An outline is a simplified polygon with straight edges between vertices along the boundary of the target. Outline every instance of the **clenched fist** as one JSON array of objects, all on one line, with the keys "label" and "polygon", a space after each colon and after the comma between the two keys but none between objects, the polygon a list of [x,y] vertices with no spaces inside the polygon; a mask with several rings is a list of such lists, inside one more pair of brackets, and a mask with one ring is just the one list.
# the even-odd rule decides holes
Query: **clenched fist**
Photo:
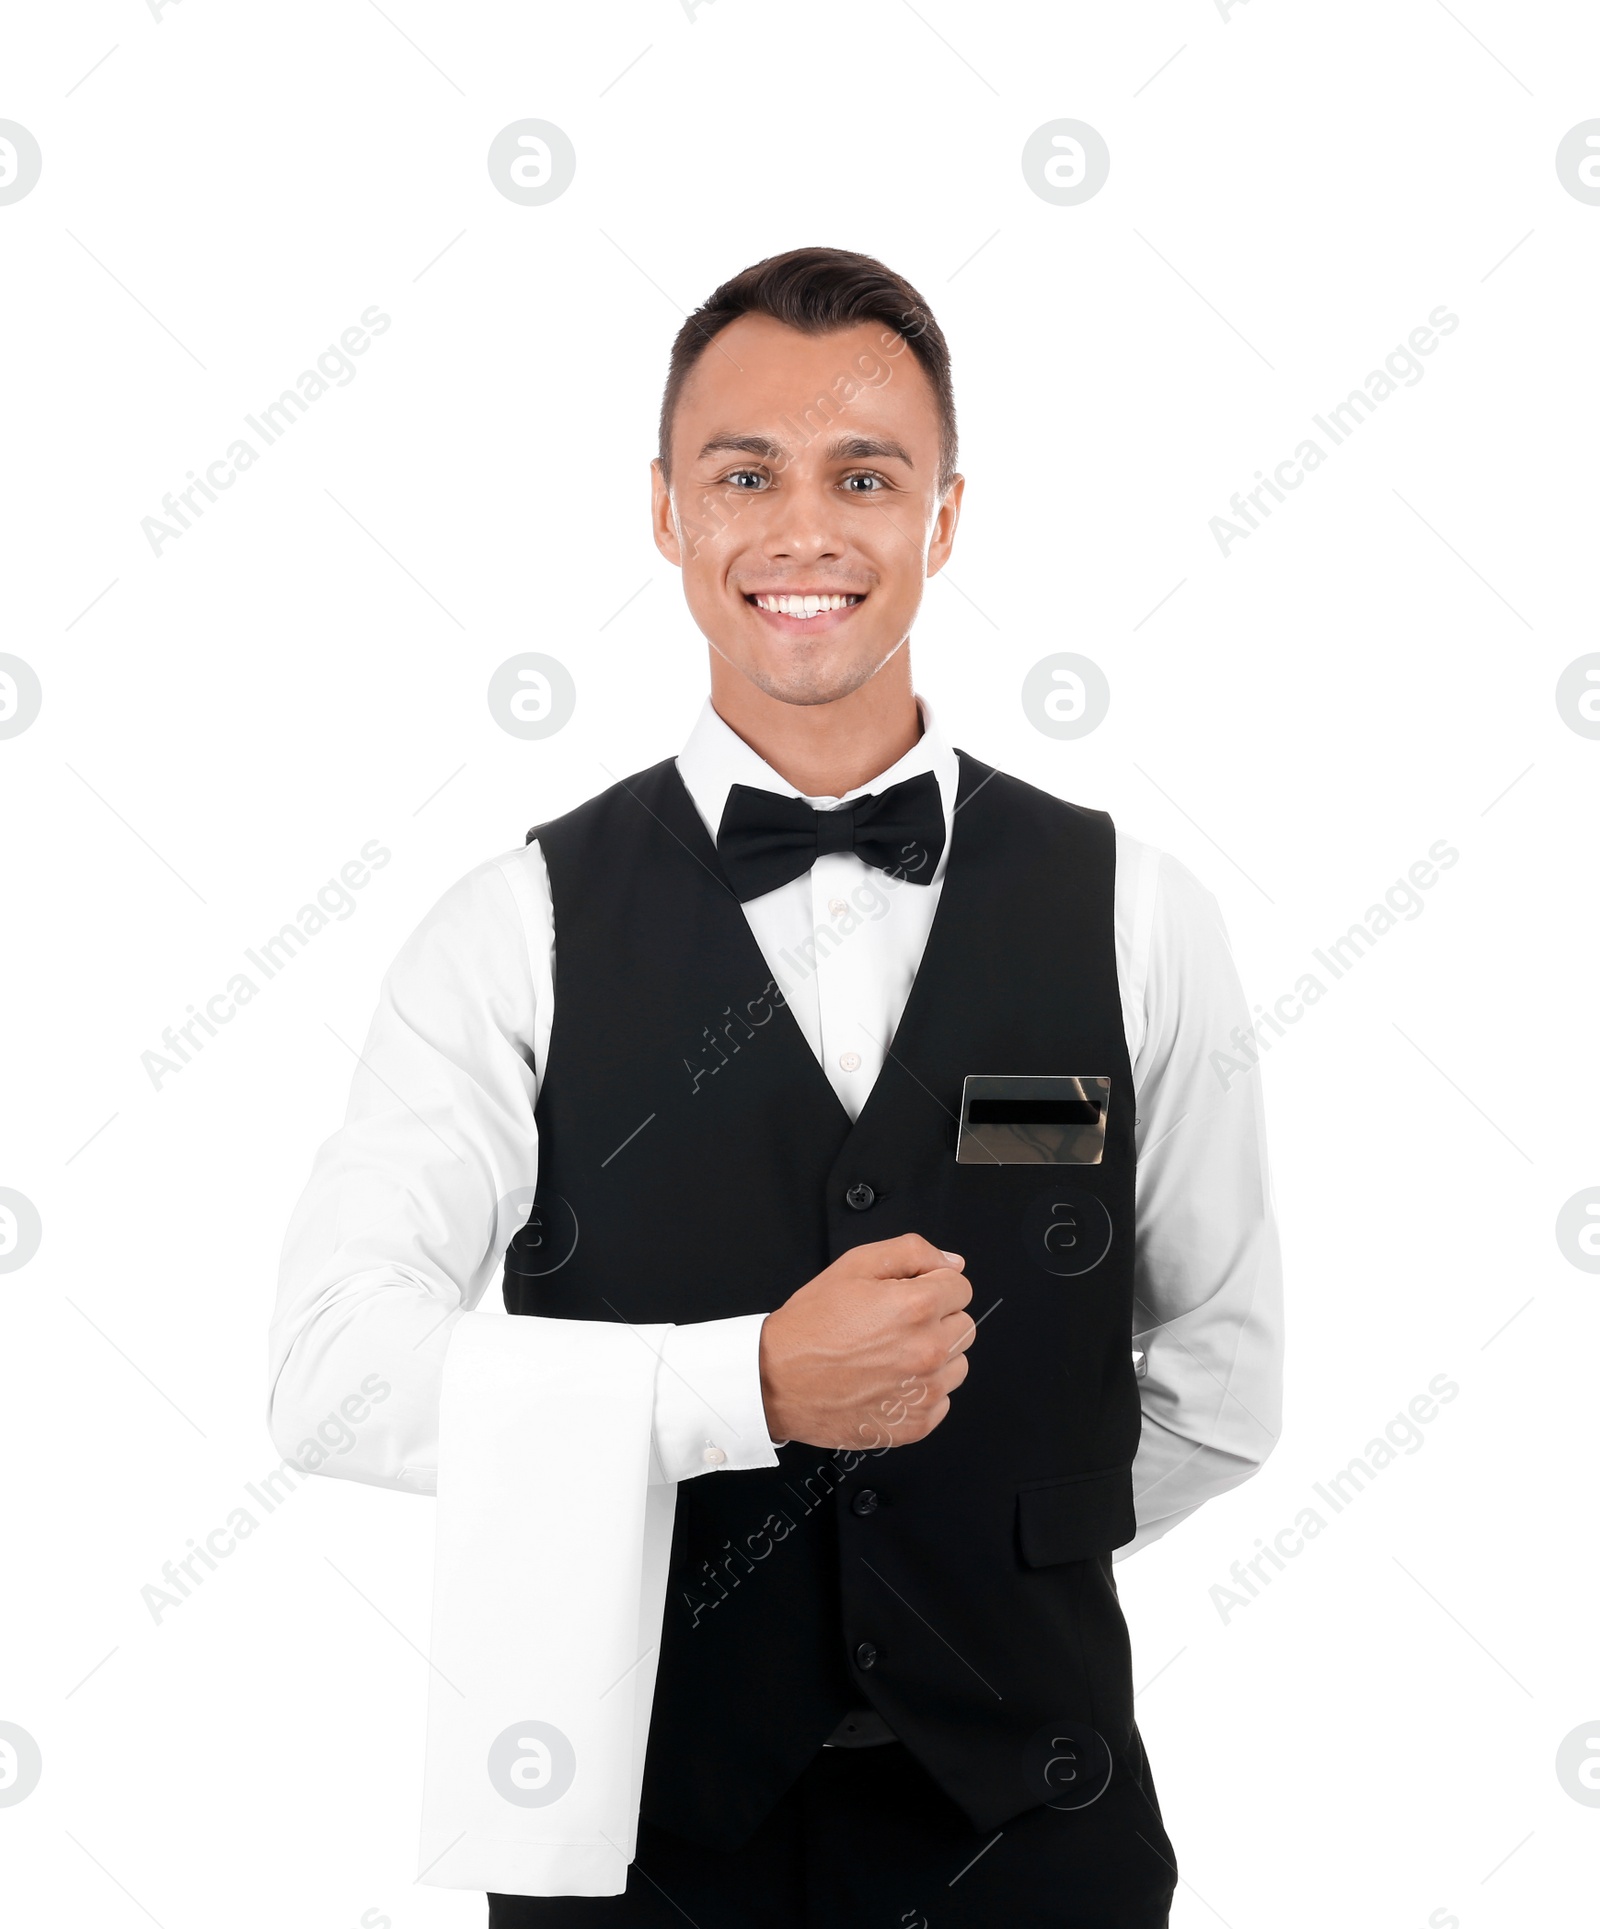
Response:
[{"label": "clenched fist", "polygon": [[948,1413],[951,1393],[967,1376],[966,1350],[976,1336],[976,1324],[966,1309],[972,1295],[962,1256],[943,1252],[915,1234],[851,1248],[765,1319],[760,1336],[760,1375],[769,1432],[774,1441],[798,1440],[817,1447],[866,1449],[911,1443],[925,1437]]}]

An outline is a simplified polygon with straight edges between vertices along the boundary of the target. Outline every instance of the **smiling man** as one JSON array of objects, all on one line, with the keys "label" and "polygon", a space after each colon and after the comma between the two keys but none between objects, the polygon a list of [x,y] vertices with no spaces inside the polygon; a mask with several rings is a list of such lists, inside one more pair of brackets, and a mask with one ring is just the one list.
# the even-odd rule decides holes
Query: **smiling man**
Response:
[{"label": "smiling man", "polygon": [[[674,342],[653,469],[653,532],[710,647],[710,698],[686,744],[467,876],[426,918],[388,975],[344,1128],[324,1147],[288,1238],[274,1347],[273,1432],[285,1451],[351,1380],[378,1369],[394,1390],[331,1472],[414,1490],[433,1486],[443,1352],[501,1265],[511,1314],[665,1327],[650,1416],[653,1464],[677,1503],[635,1857],[621,1896],[490,1896],[490,1925],[904,1926],[1153,1929],[1166,1922],[1177,1866],[1134,1719],[1129,1645],[1111,1565],[1257,1469],[1277,1437],[1281,1345],[1278,1260],[1256,1080],[1219,1091],[1206,1057],[1248,1015],[1214,899],[1174,860],[953,747],[914,688],[908,643],[927,581],[950,557],[962,503],[948,349],[917,291],[869,256],[809,247],[756,264],[717,289]],[[538,1202],[509,1246],[500,1202],[520,1188]]]}]

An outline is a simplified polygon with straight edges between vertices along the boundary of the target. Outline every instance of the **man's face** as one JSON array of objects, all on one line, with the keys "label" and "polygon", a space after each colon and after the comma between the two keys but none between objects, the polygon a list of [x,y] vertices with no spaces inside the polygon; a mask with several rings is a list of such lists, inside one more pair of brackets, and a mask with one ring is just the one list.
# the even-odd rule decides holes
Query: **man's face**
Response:
[{"label": "man's face", "polygon": [[958,477],[941,503],[936,489],[941,435],[933,388],[904,338],[874,321],[819,336],[801,333],[765,316],[745,315],[722,330],[704,350],[680,393],[672,428],[670,496],[655,462],[653,524],[658,549],[681,568],[690,612],[718,656],[767,695],[796,706],[831,703],[862,687],[898,650],[910,633],[926,579],[944,565],[952,544],[963,484]]}]

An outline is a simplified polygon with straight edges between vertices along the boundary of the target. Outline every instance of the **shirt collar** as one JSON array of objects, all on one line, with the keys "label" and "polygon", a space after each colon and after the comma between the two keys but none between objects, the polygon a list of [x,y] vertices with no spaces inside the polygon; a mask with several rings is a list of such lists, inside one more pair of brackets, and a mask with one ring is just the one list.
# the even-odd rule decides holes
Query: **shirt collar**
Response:
[{"label": "shirt collar", "polygon": [[[679,773],[714,843],[730,789],[737,782],[795,799],[805,795],[781,776],[719,716],[708,697],[697,721],[676,761]],[[924,730],[917,743],[884,772],[839,797],[804,797],[813,808],[827,809],[931,770],[938,780],[948,834],[953,816],[959,777],[958,758],[939,728],[924,697],[916,696]]]}]

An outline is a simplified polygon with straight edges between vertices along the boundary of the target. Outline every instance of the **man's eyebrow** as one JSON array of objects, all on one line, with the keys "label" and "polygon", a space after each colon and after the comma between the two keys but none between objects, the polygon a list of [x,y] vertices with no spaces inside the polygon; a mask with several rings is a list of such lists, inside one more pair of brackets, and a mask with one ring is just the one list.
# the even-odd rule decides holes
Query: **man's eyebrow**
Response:
[{"label": "man's eyebrow", "polygon": [[772,459],[781,459],[783,452],[781,444],[771,438],[757,434],[737,434],[729,432],[716,435],[705,443],[699,452],[701,458],[718,451],[738,452]]},{"label": "man's eyebrow", "polygon": [[911,457],[899,443],[891,439],[864,435],[841,436],[835,440],[828,452],[832,458],[848,460],[874,458],[898,459],[909,468],[914,467]]},{"label": "man's eyebrow", "polygon": [[[898,460],[913,469],[914,463],[904,447],[892,439],[863,435],[849,435],[836,438],[825,453],[832,460],[855,460],[873,458]],[[772,460],[781,460],[785,453],[782,445],[771,437],[759,434],[721,433],[708,440],[698,453],[702,458],[719,451],[737,452]]]}]

